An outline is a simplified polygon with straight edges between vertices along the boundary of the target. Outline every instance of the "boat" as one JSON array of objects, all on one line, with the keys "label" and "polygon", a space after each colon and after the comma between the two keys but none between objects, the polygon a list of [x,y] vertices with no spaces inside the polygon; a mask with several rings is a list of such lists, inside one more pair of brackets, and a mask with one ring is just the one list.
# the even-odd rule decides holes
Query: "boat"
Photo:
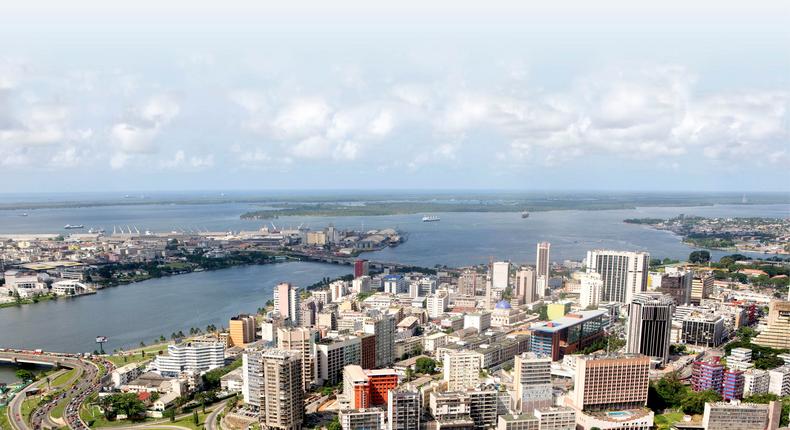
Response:
[{"label": "boat", "polygon": [[528,211],[523,211],[521,214],[521,218],[524,218],[522,219],[528,218],[530,214],[529,213]]},{"label": "boat", "polygon": [[28,214],[29,213],[25,212],[21,214],[20,215],[20,216],[25,217],[29,216],[28,215]]},{"label": "boat", "polygon": [[81,225],[76,225],[66,224],[64,227],[64,229],[83,229],[84,227],[84,225],[80,224]]},{"label": "boat", "polygon": [[440,218],[437,216],[423,216],[422,218],[422,222],[435,222],[440,221]]}]

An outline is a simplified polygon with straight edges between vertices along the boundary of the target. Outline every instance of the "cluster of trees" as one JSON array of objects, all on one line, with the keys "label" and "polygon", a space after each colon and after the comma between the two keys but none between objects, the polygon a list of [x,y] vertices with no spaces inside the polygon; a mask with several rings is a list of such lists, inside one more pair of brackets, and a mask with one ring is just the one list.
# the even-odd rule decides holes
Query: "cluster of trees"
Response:
[{"label": "cluster of trees", "polygon": [[751,337],[754,333],[753,329],[746,330],[739,331],[739,339],[726,345],[725,350],[728,355],[733,348],[746,348],[752,350],[752,358],[755,368],[763,370],[772,369],[781,366],[785,363],[778,355],[789,352],[788,350],[780,349],[776,349],[751,343]]},{"label": "cluster of trees", "polygon": [[721,395],[712,390],[697,392],[692,391],[678,379],[674,373],[664,378],[650,384],[648,395],[648,406],[655,411],[662,411],[666,409],[679,409],[684,413],[690,415],[698,415],[703,413],[705,403],[710,402],[716,402],[722,400]]},{"label": "cluster of trees", "polygon": [[207,390],[211,390],[219,387],[221,377],[242,366],[242,361],[241,356],[230,364],[229,365],[206,372],[202,377],[204,386]]},{"label": "cluster of trees", "polygon": [[145,418],[146,405],[139,399],[135,393],[119,393],[99,398],[98,402],[104,411],[105,417],[109,420],[114,420],[120,414],[124,414],[131,420],[140,420]]},{"label": "cluster of trees", "polygon": [[19,379],[23,381],[35,381],[37,378],[34,372],[31,371],[26,369],[19,369],[15,372],[15,376]]},{"label": "cluster of trees", "polygon": [[711,257],[709,251],[705,250],[692,251],[689,256],[688,261],[695,264],[705,264],[710,262]]},{"label": "cluster of trees", "polygon": [[590,354],[602,350],[606,350],[608,349],[613,352],[618,350],[625,346],[626,342],[625,340],[621,339],[614,335],[607,336],[597,339],[591,344],[584,348],[575,352],[574,354],[581,354],[585,355]]}]

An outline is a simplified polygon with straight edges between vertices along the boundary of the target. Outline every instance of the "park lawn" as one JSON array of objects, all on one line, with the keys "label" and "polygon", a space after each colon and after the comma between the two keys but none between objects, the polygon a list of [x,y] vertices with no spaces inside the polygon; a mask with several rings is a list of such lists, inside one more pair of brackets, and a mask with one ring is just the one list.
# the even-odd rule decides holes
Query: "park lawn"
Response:
[{"label": "park lawn", "polygon": [[55,419],[59,419],[63,417],[67,404],[71,401],[71,396],[67,396],[66,398],[61,400],[50,412],[50,416]]},{"label": "park lawn", "polygon": [[205,424],[205,421],[207,414],[205,414],[200,410],[198,408],[198,423],[199,424],[195,425],[192,414],[190,413],[186,416],[173,422],[162,423],[162,424],[179,426],[187,428],[194,430],[201,430]]},{"label": "park lawn", "polygon": [[41,396],[32,396],[27,398],[23,401],[21,410],[23,418],[26,423],[29,423],[31,414],[37,408],[39,403],[41,399]]},{"label": "park lawn", "polygon": [[12,429],[7,413],[7,407],[0,407],[0,429],[3,430],[12,430]]},{"label": "park lawn", "polygon": [[677,411],[669,411],[655,416],[654,420],[655,424],[659,430],[666,430],[670,429],[673,424],[682,420],[684,416],[683,412]]},{"label": "park lawn", "polygon": [[[162,343],[132,350],[107,356],[106,358],[118,367],[131,363],[141,363],[152,359],[161,352],[167,352],[168,343]],[[146,352],[145,356],[142,356],[141,351]]]},{"label": "park lawn", "polygon": [[58,376],[53,380],[52,380],[50,384],[53,389],[58,388],[67,384],[74,378],[78,371],[75,367],[63,373]]}]

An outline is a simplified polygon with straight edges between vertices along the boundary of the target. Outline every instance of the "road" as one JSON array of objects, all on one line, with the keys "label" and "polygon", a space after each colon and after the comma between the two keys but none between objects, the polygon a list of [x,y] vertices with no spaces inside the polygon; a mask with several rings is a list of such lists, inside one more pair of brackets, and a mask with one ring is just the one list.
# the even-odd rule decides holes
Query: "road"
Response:
[{"label": "road", "polygon": [[[22,404],[27,397],[26,393],[44,385],[46,381],[39,381],[27,387],[14,398],[9,406],[10,420],[13,430],[28,430],[60,427],[49,418],[50,411],[61,401],[68,398],[68,404],[66,405],[63,418],[70,429],[88,430],[88,426],[79,418],[79,409],[86,397],[100,388],[99,371],[97,366],[92,361],[72,356],[57,354],[5,351],[0,351],[0,359],[7,361],[32,362],[79,369],[80,377],[76,379],[77,383],[68,387],[65,391],[48,403],[37,409],[31,415],[30,425],[27,423],[22,413]],[[102,363],[106,368],[110,373],[114,367],[110,362],[102,359]]]},{"label": "road", "polygon": [[224,410],[228,400],[226,400],[219,403],[211,412],[211,413],[206,416],[205,425],[206,430],[219,430],[220,426],[217,423],[217,418],[222,411]]}]

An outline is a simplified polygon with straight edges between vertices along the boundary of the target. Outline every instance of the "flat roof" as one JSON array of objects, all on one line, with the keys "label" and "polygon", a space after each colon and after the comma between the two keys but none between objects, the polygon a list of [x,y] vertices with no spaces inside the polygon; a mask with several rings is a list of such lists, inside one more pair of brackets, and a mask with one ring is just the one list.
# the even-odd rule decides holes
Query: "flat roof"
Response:
[{"label": "flat roof", "polygon": [[34,270],[38,271],[43,270],[49,270],[61,267],[75,267],[84,266],[84,264],[79,262],[71,261],[51,261],[47,262],[41,262],[20,264],[19,267],[24,268],[30,270]]},{"label": "flat roof", "polygon": [[552,321],[539,323],[530,327],[533,330],[548,332],[556,332],[563,329],[586,322],[594,318],[608,314],[606,311],[598,310],[587,310],[585,311],[579,311],[570,313],[563,317]]}]

